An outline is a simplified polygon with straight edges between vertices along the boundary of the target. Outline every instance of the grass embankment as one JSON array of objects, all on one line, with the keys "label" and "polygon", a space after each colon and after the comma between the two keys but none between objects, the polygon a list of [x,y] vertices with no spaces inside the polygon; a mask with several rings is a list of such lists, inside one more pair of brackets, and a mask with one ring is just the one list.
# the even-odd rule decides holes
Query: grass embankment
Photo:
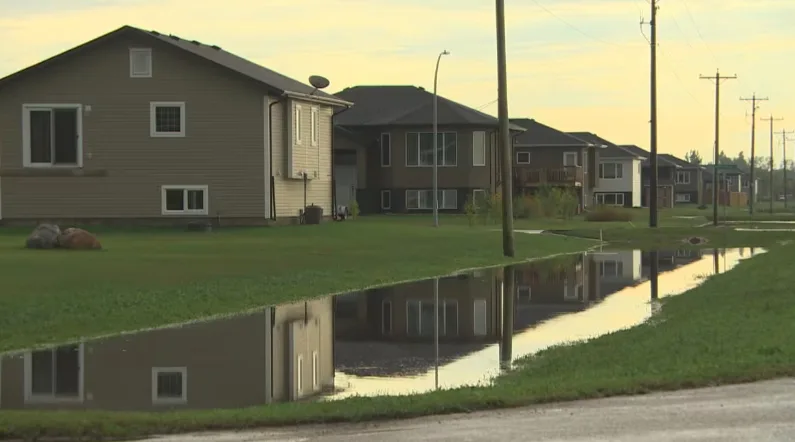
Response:
[{"label": "grass embankment", "polygon": [[[98,231],[105,250],[88,252],[28,250],[22,248],[28,230],[0,230],[0,352],[28,346],[155,326],[319,295],[444,274],[456,270],[509,263],[502,255],[501,232],[482,228],[473,229],[462,226],[429,227],[429,218],[424,225],[393,222],[375,222],[362,219],[349,222],[297,227],[222,230],[214,233],[192,233],[170,230]],[[587,249],[594,242],[552,235],[516,235],[516,259],[523,259]]]},{"label": "grass embankment", "polygon": [[303,423],[322,423],[408,417],[518,406],[555,401],[590,398],[738,382],[795,375],[795,323],[795,273],[788,268],[795,257],[795,246],[778,246],[763,255],[740,263],[735,270],[708,278],[704,284],[685,294],[667,299],[655,321],[579,344],[552,348],[520,362],[515,370],[499,379],[493,387],[464,388],[412,396],[345,399],[337,402],[289,403],[238,410],[184,411],[160,413],[64,412],[0,412],[0,436],[26,438],[45,436],[85,437],[139,437],[152,434],[242,428]]}]

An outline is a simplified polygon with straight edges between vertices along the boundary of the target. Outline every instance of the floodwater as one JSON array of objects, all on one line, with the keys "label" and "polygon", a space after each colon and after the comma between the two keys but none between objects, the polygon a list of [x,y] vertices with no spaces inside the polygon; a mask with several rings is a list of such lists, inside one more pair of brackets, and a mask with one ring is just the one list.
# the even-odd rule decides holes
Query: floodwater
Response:
[{"label": "floodwater", "polygon": [[489,382],[514,360],[553,345],[596,337],[645,322],[656,311],[659,299],[674,296],[700,284],[707,275],[728,271],[741,260],[765,251],[753,248],[720,250],[622,251],[591,252],[497,269],[488,269],[406,284],[264,308],[252,314],[64,345],[49,349],[0,356],[0,409],[73,409],[148,410],[238,408],[276,402],[308,400],[333,400],[354,395],[401,395]]}]

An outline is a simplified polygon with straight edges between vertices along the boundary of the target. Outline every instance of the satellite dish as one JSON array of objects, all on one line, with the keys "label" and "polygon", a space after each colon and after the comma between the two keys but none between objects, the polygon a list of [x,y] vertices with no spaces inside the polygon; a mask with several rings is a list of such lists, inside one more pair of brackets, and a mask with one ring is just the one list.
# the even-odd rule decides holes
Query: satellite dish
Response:
[{"label": "satellite dish", "polygon": [[329,86],[330,84],[329,80],[322,76],[317,75],[313,75],[309,77],[309,83],[316,89],[323,89]]}]

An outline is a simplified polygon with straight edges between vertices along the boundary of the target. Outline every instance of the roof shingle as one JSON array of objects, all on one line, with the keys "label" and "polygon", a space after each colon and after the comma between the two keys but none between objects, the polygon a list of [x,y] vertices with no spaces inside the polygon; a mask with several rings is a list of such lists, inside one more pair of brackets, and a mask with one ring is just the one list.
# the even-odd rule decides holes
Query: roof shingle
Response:
[{"label": "roof shingle", "polygon": [[515,146],[536,147],[587,147],[591,143],[541,123],[534,119],[524,118],[517,118],[511,119],[511,123],[527,129],[527,131],[517,136]]}]

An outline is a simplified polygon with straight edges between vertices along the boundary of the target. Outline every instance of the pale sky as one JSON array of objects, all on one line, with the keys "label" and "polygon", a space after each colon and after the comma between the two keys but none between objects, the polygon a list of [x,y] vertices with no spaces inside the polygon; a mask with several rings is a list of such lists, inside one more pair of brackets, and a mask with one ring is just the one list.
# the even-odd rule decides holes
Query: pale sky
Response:
[{"label": "pale sky", "polygon": [[[214,44],[301,81],[316,73],[331,79],[330,93],[348,86],[367,84],[413,84],[432,90],[436,55],[446,48],[452,54],[442,59],[439,81],[439,94],[496,116],[496,44],[494,0],[224,0],[220,3],[187,0],[0,0],[0,78],[126,24]],[[565,131],[590,131],[616,143],[633,144],[649,149],[649,45],[641,33],[640,20],[650,16],[648,0],[506,0],[508,52],[509,107],[512,117],[530,117]],[[795,65],[792,50],[795,45],[795,0],[661,0],[658,21],[659,151],[681,156],[695,148],[711,161],[714,138],[714,84],[698,75],[735,74],[740,78],[726,81],[721,88],[721,148],[731,155],[750,152],[750,103],[738,100],[756,93],[771,100],[760,103],[759,118],[772,115],[785,118],[774,129],[795,129],[795,90],[790,81]],[[757,124],[757,155],[767,155],[770,140],[768,122]],[[775,138],[776,158],[781,158],[780,135]]]}]

